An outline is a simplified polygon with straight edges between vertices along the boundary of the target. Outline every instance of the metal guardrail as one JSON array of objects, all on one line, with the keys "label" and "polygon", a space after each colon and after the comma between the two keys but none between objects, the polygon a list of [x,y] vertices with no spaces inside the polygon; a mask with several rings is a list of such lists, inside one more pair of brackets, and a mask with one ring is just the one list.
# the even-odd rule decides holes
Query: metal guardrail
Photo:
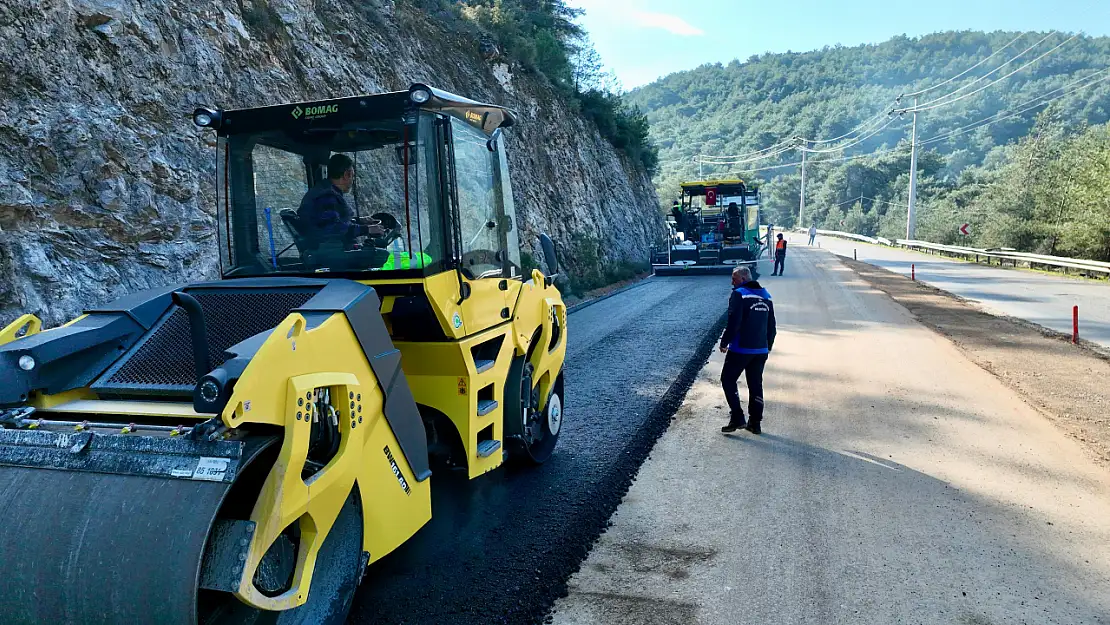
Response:
[{"label": "metal guardrail", "polygon": [[[852,239],[878,245],[891,245],[889,239],[868,237],[867,236],[844,232],[818,229],[817,233],[821,235]],[[795,228],[792,230],[808,235],[808,229],[800,228]]]},{"label": "metal guardrail", "polygon": [[[993,259],[997,259],[1001,267],[1008,260],[1015,268],[1020,263],[1033,267],[1038,266],[1059,268],[1065,270],[1076,270],[1080,273],[1092,273],[1110,277],[1110,262],[1106,262],[1021,252],[1009,249],[977,248],[937,244],[925,241],[898,239],[893,241],[879,237],[869,237],[845,232],[817,229],[818,234],[861,241],[878,245],[895,246],[970,259],[974,258],[975,262],[981,262],[985,259],[989,265]],[[806,229],[795,229],[796,231],[806,233]]]},{"label": "metal guardrail", "polygon": [[1005,250],[974,248],[936,244],[922,241],[897,239],[896,243],[903,247],[962,257],[969,259],[974,258],[977,263],[985,258],[989,264],[992,259],[998,259],[1000,266],[1008,260],[1016,267],[1020,262],[1032,267],[1039,266],[1077,270],[1081,273],[1088,272],[1110,276],[1110,263],[1105,262],[1020,252],[1013,250]]}]

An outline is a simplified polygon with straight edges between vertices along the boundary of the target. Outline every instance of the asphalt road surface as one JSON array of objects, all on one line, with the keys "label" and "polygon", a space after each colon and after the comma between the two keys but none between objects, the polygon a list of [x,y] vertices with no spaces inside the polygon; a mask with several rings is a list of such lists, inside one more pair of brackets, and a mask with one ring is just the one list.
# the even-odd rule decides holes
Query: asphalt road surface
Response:
[{"label": "asphalt road surface", "polygon": [[729,276],[658,278],[573,313],[569,319],[564,430],[554,456],[540,468],[498,470],[471,482],[449,475],[433,475],[433,520],[410,541],[372,568],[360,588],[349,623],[375,625],[537,623],[566,588],[566,582],[585,556],[590,542],[602,532],[640,465],[669,422],[719,336],[729,295]]},{"label": "asphalt road surface", "polygon": [[[849,257],[857,250],[858,259],[904,275],[910,275],[912,264],[916,265],[917,279],[935,287],[977,303],[987,311],[1026,320],[1059,332],[1070,334],[1072,330],[1072,307],[1078,305],[1080,309],[1080,336],[1110,349],[1110,282],[1074,279],[1035,272],[989,267],[901,249],[873,245],[825,236],[818,236],[821,247]],[[791,254],[805,245],[807,237],[795,233],[791,238]]]},{"label": "asphalt road surface", "polygon": [[762,625],[767,624],[1110,625],[1110,476],[1085,450],[940,335],[929,330],[828,253],[797,246],[791,253],[786,276],[761,280],[774,296],[780,332],[766,372],[767,413],[762,435],[719,433],[728,415],[718,383],[722,357],[715,353],[695,384],[582,569],[571,579],[571,596],[555,604],[555,625]]}]

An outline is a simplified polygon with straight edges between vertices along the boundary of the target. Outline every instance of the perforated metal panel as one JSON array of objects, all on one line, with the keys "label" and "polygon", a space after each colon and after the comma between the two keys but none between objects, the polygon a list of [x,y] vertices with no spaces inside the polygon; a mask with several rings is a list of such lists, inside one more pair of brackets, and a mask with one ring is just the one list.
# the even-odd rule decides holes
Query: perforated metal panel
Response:
[{"label": "perforated metal panel", "polygon": [[[93,389],[117,391],[172,391],[191,392],[197,381],[196,377],[189,319],[184,310],[175,307],[126,355],[93,385]],[[207,331],[209,360],[213,369],[224,363],[224,350],[246,339],[275,327],[295,309],[303,305],[317,293],[317,289],[245,290],[206,289],[187,291],[201,303]]]}]

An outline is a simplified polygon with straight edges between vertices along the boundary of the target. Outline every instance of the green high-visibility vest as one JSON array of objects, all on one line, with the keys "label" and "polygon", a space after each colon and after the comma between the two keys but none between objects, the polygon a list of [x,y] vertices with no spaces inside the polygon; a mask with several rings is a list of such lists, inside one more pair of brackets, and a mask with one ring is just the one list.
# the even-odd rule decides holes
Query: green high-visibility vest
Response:
[{"label": "green high-visibility vest", "polygon": [[391,252],[386,262],[382,267],[383,270],[422,268],[432,263],[433,259],[428,255],[422,252],[419,257],[413,260],[408,252],[401,252],[400,267],[396,267],[395,254]]}]

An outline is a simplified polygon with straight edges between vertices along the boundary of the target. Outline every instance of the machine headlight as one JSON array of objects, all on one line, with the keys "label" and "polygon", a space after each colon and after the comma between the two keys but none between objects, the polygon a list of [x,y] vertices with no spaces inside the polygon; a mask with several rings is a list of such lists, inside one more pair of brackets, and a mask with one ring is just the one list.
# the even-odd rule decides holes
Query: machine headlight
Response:
[{"label": "machine headlight", "polygon": [[429,91],[422,89],[415,89],[411,94],[411,98],[413,102],[417,104],[421,104],[425,103],[429,101],[431,97],[431,93]]},{"label": "machine headlight", "polygon": [[211,403],[215,403],[219,398],[222,390],[219,384],[214,379],[206,379],[200,384],[199,392],[202,399],[206,402]]},{"label": "machine headlight", "polygon": [[218,128],[221,120],[221,114],[217,111],[205,108],[197,108],[193,114],[193,120],[195,125],[202,128]]},{"label": "machine headlight", "polygon": [[23,355],[18,359],[18,364],[21,369],[25,371],[29,371],[33,370],[36,365],[36,363],[33,357],[29,355]]}]

